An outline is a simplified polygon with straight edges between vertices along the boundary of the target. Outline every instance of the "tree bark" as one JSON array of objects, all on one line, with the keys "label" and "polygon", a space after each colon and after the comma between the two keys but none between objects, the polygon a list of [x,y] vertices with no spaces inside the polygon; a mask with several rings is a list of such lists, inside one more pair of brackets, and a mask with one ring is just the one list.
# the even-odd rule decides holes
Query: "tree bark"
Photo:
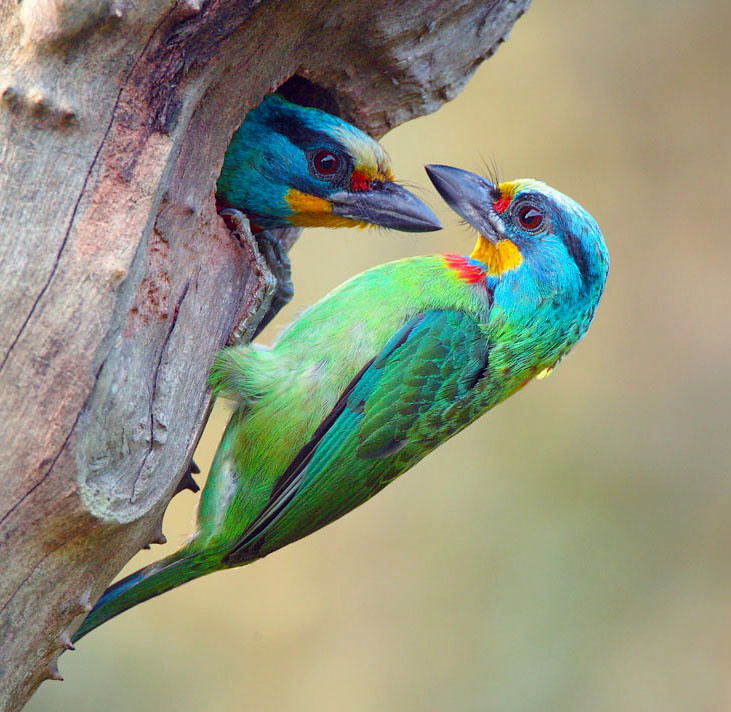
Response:
[{"label": "tree bark", "polygon": [[[0,0],[0,391],[3,412],[0,427],[0,707],[19,710],[43,679],[58,677],[57,659],[84,615],[120,568],[142,547],[162,539],[161,518],[197,443],[211,400],[206,380],[214,355],[238,326],[248,326],[264,288],[260,266],[232,237],[215,211],[213,194],[227,144],[248,109],[280,86],[293,98],[335,112],[376,136],[409,119],[433,111],[460,91],[480,63],[493,52],[531,0],[370,0],[177,0],[22,0]],[[297,232],[283,235],[290,245]]]}]

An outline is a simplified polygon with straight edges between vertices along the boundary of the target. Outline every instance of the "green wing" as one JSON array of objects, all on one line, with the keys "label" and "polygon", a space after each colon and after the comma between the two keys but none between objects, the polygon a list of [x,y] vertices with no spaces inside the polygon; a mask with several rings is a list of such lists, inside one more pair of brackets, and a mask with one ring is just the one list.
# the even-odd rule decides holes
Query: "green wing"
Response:
[{"label": "green wing", "polygon": [[394,334],[377,357],[365,365],[344,391],[334,408],[275,484],[268,504],[227,555],[225,562],[234,565],[262,556],[316,530],[364,502],[446,439],[460,430],[483,410],[475,396],[474,386],[485,375],[488,361],[488,345],[485,335],[485,325],[463,311],[437,310],[417,315]]}]

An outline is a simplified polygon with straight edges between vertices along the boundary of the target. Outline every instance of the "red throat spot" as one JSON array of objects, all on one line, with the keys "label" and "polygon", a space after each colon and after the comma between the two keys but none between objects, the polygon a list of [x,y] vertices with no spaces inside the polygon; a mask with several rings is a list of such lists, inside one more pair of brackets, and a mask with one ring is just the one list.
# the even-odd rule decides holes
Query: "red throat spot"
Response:
[{"label": "red throat spot", "polygon": [[367,176],[363,173],[358,171],[353,171],[351,178],[350,190],[356,192],[361,192],[370,190],[371,186],[371,182]]},{"label": "red throat spot", "polygon": [[513,199],[509,197],[501,197],[500,199],[493,201],[493,208],[498,214],[502,214],[507,209]]}]

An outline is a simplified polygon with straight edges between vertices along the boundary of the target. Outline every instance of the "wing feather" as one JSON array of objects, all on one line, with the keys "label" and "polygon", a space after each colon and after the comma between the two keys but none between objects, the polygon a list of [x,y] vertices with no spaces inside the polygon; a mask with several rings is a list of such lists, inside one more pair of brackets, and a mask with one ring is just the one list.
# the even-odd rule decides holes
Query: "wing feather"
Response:
[{"label": "wing feather", "polygon": [[421,446],[424,454],[455,432],[463,423],[445,421],[445,413],[468,395],[488,370],[488,347],[483,326],[471,315],[455,310],[436,310],[416,315],[390,338],[380,353],[365,365],[346,387],[332,410],[276,482],[267,505],[225,557],[228,564],[242,563],[263,545],[263,540],[285,514],[291,519],[292,508],[315,478],[323,474],[321,486],[328,488],[315,506],[314,500],[308,504],[316,513],[309,524],[297,523],[298,536],[302,536],[345,513],[368,498],[410,465],[398,468],[399,453],[409,446]]}]

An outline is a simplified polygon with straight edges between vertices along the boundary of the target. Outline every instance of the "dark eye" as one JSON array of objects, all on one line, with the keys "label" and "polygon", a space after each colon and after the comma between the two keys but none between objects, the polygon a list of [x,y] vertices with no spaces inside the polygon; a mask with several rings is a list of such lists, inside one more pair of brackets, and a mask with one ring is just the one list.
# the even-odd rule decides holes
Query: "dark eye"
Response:
[{"label": "dark eye", "polygon": [[538,209],[531,205],[524,205],[518,209],[517,215],[520,226],[529,231],[535,231],[539,229],[543,223],[544,219],[543,213]]},{"label": "dark eye", "polygon": [[313,156],[313,165],[317,173],[323,176],[332,176],[337,172],[340,165],[340,160],[336,154],[327,150],[320,150]]}]

